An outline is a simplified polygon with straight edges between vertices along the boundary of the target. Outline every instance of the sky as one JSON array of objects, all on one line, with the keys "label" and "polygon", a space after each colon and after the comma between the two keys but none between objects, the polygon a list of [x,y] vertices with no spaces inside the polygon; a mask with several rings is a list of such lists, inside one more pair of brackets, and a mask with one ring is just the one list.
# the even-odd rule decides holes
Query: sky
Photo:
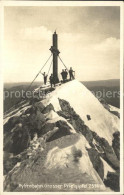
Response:
[{"label": "sky", "polygon": [[[46,6],[10,6],[4,8],[4,58],[3,62],[4,68],[4,82],[28,82],[32,81],[47,59],[51,54],[49,50],[52,44],[52,35],[56,29],[58,36],[58,47],[60,51],[60,56],[68,68],[72,67],[75,71],[75,75],[78,80],[85,81],[115,79],[119,79],[120,53],[120,8],[117,6],[82,6],[74,7],[66,6],[62,7]],[[51,58],[43,72],[48,71],[52,58]],[[59,76],[60,78],[60,73],[63,68],[62,64],[59,60]],[[43,79],[41,73],[35,81],[39,81]]]}]

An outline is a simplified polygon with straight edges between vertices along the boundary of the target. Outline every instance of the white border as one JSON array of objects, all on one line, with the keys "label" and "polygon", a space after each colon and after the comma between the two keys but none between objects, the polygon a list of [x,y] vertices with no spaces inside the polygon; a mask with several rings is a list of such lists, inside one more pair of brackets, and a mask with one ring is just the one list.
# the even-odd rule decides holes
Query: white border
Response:
[{"label": "white border", "polygon": [[6,1],[2,0],[1,3],[4,6],[119,6],[123,7],[123,2],[121,1],[48,1],[50,0],[42,1],[12,1],[10,0]]},{"label": "white border", "polygon": [[[0,129],[1,129],[0,132],[0,179],[1,177],[0,182],[0,193],[2,189],[3,192],[3,179],[2,181],[3,175],[3,67],[4,66],[0,66],[0,101],[1,99],[0,104]],[[2,58],[3,54],[2,56],[3,52],[2,54],[3,39],[4,31],[3,32],[4,20],[4,8],[0,2],[0,31],[1,29],[0,36],[0,64],[2,65],[2,60],[3,62]]]},{"label": "white border", "polygon": [[123,10],[124,12],[123,6],[120,6],[120,79],[121,77],[120,82],[120,192],[124,193],[124,189],[122,188],[124,188],[123,183],[124,183],[123,181],[124,177],[123,172],[124,171],[123,168],[124,159],[123,157],[124,153],[123,149],[124,145],[123,144],[124,139],[123,135],[124,137],[123,130],[124,126],[123,121],[123,111],[124,107],[123,102],[124,93],[123,89],[124,91],[124,87],[123,82],[124,82],[123,71],[123,61],[124,63],[123,58],[123,31],[124,14]]},{"label": "white border", "polygon": [[[60,194],[58,195],[67,194],[102,194],[100,195],[106,194],[110,195],[117,194],[123,195],[124,191],[123,190],[123,16],[124,18],[123,11],[123,2],[121,1],[104,1],[100,2],[92,1],[66,1],[1,1],[0,3],[1,23],[1,38],[0,40],[2,44],[3,36],[4,32],[3,34],[4,18],[3,20],[4,8],[6,6],[120,6],[120,53],[120,76],[121,80],[120,85],[120,108],[121,113],[120,122],[120,139],[121,143],[120,148],[120,163],[121,167],[120,172],[120,192],[16,192],[15,193],[20,195],[21,194],[32,194],[32,195],[36,194],[40,195],[43,194],[47,195],[48,194]],[[3,170],[3,154],[2,148],[3,140],[3,134],[1,130],[0,133],[0,149],[1,153],[0,158],[0,167]],[[6,195],[13,194],[14,192],[3,192],[3,183],[2,179],[0,179],[0,181],[2,182],[0,183],[1,187],[0,190],[1,194]],[[2,110],[0,109],[0,119],[1,129],[3,129],[2,121],[3,115],[3,110]],[[1,95],[3,98],[3,92],[2,94],[3,89],[2,78],[0,74],[0,83]],[[2,109],[3,109],[3,99],[0,103]],[[1,176],[0,178],[2,178],[3,178],[3,171],[2,172]]]}]

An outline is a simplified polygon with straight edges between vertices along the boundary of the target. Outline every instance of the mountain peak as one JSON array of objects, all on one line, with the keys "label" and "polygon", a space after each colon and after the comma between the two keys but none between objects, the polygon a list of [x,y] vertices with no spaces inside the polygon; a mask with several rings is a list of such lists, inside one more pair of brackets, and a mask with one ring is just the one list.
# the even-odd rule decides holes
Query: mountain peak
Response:
[{"label": "mountain peak", "polygon": [[[50,191],[48,190],[57,191],[55,188],[49,189],[50,185],[55,186],[62,184],[60,191],[93,191],[88,186],[97,184],[94,190],[97,191],[104,191],[119,190],[119,184],[113,184],[113,178],[119,179],[119,118],[105,108],[93,94],[83,85],[78,80],[74,80],[58,86],[57,86],[55,90],[47,94],[45,99],[41,100],[22,102],[17,108],[12,110],[5,116],[4,131],[4,139],[5,137],[4,146],[4,172],[5,178],[4,187],[5,191]],[[28,189],[24,187],[25,183],[29,184],[32,183],[44,186],[47,182],[47,187]],[[69,187],[69,183],[74,183],[74,188]],[[88,184],[86,188],[80,186]],[[67,187],[63,185],[67,183]]]}]

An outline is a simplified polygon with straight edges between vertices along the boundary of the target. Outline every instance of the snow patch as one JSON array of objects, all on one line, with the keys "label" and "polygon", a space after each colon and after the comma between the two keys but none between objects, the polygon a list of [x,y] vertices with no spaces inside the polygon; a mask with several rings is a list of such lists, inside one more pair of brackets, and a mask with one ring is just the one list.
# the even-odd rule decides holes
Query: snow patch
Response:
[{"label": "snow patch", "polygon": [[61,148],[55,147],[49,151],[47,155],[47,159],[45,165],[48,169],[55,168],[60,167],[58,168],[71,167],[75,167],[75,155],[77,151],[81,151],[82,152],[82,156],[79,157],[78,167],[82,173],[86,173],[90,176],[92,176],[97,183],[103,184],[103,183],[99,176],[93,167],[93,166],[89,158],[88,153],[86,149],[86,148],[90,148],[90,147],[87,141],[84,136],[81,135],[80,138],[77,143],[68,147],[60,149]]},{"label": "snow patch", "polygon": [[118,111],[116,112],[120,113],[120,109],[109,104],[109,107],[110,111]]},{"label": "snow patch", "polygon": [[19,116],[24,113],[27,109],[31,107],[31,105],[24,107],[21,109],[19,108],[14,110],[14,114],[13,115],[13,111],[6,115],[3,123],[5,126],[5,122],[6,124],[10,118],[15,116]]},{"label": "snow patch", "polygon": [[21,162],[17,162],[17,164],[12,168],[13,169],[9,171],[9,174],[13,172],[15,172],[13,173],[17,172],[19,166],[20,168]]},{"label": "snow patch", "polygon": [[76,132],[71,124],[64,118],[60,116],[55,112],[52,110],[47,114],[46,115],[47,123],[57,123],[55,122],[62,120],[60,121],[65,121],[70,128],[70,130],[72,133],[76,133]]},{"label": "snow patch", "polygon": [[[60,86],[56,88],[56,90],[50,93],[49,98],[43,100],[43,104],[47,106],[47,105],[51,103],[54,107],[55,111],[57,111],[61,110],[59,103],[58,98],[63,99],[69,102],[71,107],[73,107],[76,112],[90,129],[95,132],[101,137],[105,138],[111,145],[112,141],[112,135],[115,131],[119,130],[119,118],[116,116],[112,114],[102,106],[102,105],[98,100],[83,84],[76,80],[74,80]],[[87,121],[87,115],[90,115],[91,119],[92,120]]]}]

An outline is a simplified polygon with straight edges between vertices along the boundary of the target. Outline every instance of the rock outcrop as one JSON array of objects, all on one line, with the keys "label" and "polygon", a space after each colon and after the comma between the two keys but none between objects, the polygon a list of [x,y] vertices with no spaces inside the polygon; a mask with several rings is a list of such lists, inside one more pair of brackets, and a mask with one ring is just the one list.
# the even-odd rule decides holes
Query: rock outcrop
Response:
[{"label": "rock outcrop", "polygon": [[92,133],[88,127],[86,126],[84,122],[80,117],[74,110],[66,100],[59,99],[60,107],[61,107],[61,111],[58,111],[58,114],[68,120],[68,121],[74,128],[77,132],[80,132],[85,136],[89,143],[92,143],[93,138]]},{"label": "rock outcrop", "polygon": [[116,155],[119,160],[120,160],[120,132],[118,131],[114,133],[113,136],[114,137],[112,142],[112,146]]},{"label": "rock outcrop", "polygon": [[[99,99],[99,100],[105,109],[109,111],[109,112],[113,114],[119,118],[120,118],[120,113],[116,110],[118,109],[114,107],[108,104],[107,103],[105,100],[106,99]],[[115,110],[112,109],[114,108]]]}]

